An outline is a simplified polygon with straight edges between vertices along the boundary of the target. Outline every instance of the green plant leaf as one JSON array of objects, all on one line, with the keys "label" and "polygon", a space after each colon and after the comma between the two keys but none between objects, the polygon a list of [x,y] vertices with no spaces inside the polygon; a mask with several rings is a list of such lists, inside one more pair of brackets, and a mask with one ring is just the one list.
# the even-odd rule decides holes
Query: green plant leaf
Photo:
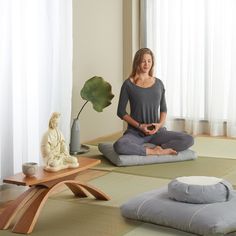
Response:
[{"label": "green plant leaf", "polygon": [[94,110],[96,110],[98,112],[102,112],[104,108],[110,105],[112,100],[114,96],[112,93],[111,89],[111,85],[102,78],[102,77],[95,76],[86,81],[80,93],[82,99],[89,101],[92,103]]}]

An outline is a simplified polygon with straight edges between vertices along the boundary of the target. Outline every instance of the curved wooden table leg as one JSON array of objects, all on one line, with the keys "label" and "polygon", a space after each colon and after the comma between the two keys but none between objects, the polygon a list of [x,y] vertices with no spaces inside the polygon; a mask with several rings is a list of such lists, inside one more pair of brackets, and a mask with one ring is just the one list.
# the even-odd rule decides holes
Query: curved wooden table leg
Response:
[{"label": "curved wooden table leg", "polygon": [[[40,211],[48,197],[48,192],[49,194],[50,190],[51,189],[45,188],[29,205],[28,203],[28,207],[25,210],[21,217],[16,223],[13,228],[12,232],[17,233],[22,233],[26,234],[31,233],[33,229],[39,215]],[[37,190],[40,191],[40,189]]]},{"label": "curved wooden table leg", "polygon": [[4,209],[0,216],[0,229],[7,229],[12,221],[16,215],[24,206],[37,192],[37,189],[35,188],[30,188],[13,201],[10,204],[6,209]]},{"label": "curved wooden table leg", "polygon": [[70,183],[65,183],[69,189],[73,192],[76,197],[82,197],[82,198],[84,197],[88,197],[88,195],[84,190],[84,189],[80,187],[80,186],[75,183],[74,183],[68,182]]},{"label": "curved wooden table leg", "polygon": [[93,195],[96,199],[103,200],[110,200],[111,198],[103,192],[97,188],[91,185],[82,183],[78,181],[77,180],[77,184],[83,187],[84,188]]},{"label": "curved wooden table leg", "polygon": [[77,181],[71,180],[68,180],[57,183],[53,187],[49,188],[43,188],[42,190],[42,186],[37,186],[35,187],[37,191],[40,191],[40,194],[30,202],[19,220],[16,223],[12,231],[12,232],[17,233],[23,233],[27,234],[32,232],[36,222],[39,216],[40,212],[51,193],[58,187],[63,184],[66,184],[77,196],[81,195],[82,197],[87,196],[87,195],[81,187],[85,189],[98,199],[103,200],[110,200],[110,197],[106,195],[106,194],[94,187],[90,185],[84,184]]}]

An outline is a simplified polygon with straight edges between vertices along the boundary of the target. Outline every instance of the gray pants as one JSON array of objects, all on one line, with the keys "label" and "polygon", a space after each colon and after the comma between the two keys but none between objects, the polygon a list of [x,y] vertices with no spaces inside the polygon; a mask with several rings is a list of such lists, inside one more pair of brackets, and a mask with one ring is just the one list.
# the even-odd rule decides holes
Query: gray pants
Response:
[{"label": "gray pants", "polygon": [[161,128],[156,134],[148,136],[146,136],[139,131],[134,129],[127,129],[123,136],[114,143],[114,149],[118,154],[125,155],[140,155],[145,156],[146,154],[146,147],[142,144],[146,143],[149,143],[160,146],[164,149],[169,148],[171,148],[178,152],[181,151],[188,149],[189,147],[193,145],[194,141],[192,136],[181,132],[167,131],[167,129],[165,128]]}]

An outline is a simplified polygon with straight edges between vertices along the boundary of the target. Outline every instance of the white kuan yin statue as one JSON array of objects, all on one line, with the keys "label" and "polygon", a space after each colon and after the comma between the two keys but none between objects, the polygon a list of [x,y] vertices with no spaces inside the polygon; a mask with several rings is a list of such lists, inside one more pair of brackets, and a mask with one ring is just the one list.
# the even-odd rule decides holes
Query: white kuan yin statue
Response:
[{"label": "white kuan yin statue", "polygon": [[54,112],[51,116],[48,129],[44,135],[43,134],[41,145],[41,152],[45,165],[44,169],[47,171],[54,172],[67,168],[75,168],[79,166],[79,165],[78,161],[76,157],[70,155],[66,146],[65,140],[63,135],[62,133],[58,128],[59,121],[60,117],[60,113]]}]

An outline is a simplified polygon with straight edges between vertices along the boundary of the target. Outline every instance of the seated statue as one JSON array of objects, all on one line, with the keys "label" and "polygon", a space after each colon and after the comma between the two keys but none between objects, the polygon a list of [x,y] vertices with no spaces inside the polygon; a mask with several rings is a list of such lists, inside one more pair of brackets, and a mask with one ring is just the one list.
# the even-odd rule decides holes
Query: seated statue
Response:
[{"label": "seated statue", "polygon": [[51,117],[49,121],[49,127],[47,131],[43,136],[41,144],[41,153],[44,160],[45,165],[44,169],[47,171],[54,172],[67,168],[75,168],[79,166],[79,165],[78,161],[76,157],[70,155],[66,146],[65,140],[63,135],[62,133],[58,128],[60,113],[54,112]]}]

